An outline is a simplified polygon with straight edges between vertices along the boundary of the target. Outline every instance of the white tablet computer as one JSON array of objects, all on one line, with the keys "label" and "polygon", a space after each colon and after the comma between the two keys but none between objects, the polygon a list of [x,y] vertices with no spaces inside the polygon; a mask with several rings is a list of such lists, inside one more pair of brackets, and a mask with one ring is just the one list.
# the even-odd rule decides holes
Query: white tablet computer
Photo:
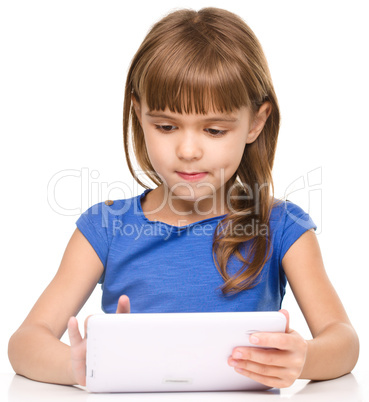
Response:
[{"label": "white tablet computer", "polygon": [[281,312],[231,312],[229,313],[173,313],[151,314],[100,314],[91,316],[87,321],[86,387],[89,392],[150,392],[203,391],[256,390],[269,388],[235,372],[226,362],[235,346],[250,346],[249,337],[253,332],[285,332],[286,318]]}]

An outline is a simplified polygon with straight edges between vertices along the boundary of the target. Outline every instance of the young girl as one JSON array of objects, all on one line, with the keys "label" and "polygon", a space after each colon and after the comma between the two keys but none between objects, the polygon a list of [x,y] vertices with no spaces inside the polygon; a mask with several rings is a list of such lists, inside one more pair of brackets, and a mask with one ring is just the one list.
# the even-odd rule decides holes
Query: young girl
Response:
[{"label": "young girl", "polygon": [[[278,104],[262,48],[250,28],[237,16],[224,10],[209,8],[198,11],[182,10],[170,14],[154,25],[134,57],[126,81],[123,126],[126,159],[133,177],[146,189],[143,194],[129,199],[103,202],[91,207],[77,220],[77,227],[68,244],[58,272],[9,343],[9,357],[15,372],[35,380],[64,384],[85,384],[85,366],[86,346],[74,317],[85,303],[98,282],[102,284],[102,308],[107,313],[250,311],[280,310],[287,279],[314,337],[309,342],[287,326],[286,333],[256,334],[250,340],[255,344],[273,349],[237,347],[226,362],[240,374],[272,387],[287,387],[298,378],[321,380],[338,377],[353,370],[358,357],[358,339],[341,303],[326,275],[314,230],[316,226],[308,215],[295,204],[274,199],[271,174],[278,136],[280,118]],[[141,170],[158,186],[151,190],[142,182],[131,161],[132,150]],[[59,340],[68,327],[71,347]]]}]

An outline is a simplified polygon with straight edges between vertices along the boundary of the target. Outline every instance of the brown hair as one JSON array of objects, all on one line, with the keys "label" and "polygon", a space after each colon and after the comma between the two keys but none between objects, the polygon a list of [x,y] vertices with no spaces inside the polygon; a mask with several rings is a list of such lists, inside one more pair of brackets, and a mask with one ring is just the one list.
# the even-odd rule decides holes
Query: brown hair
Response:
[{"label": "brown hair", "polygon": [[[155,24],[147,35],[133,59],[127,77],[125,91],[123,123],[124,146],[128,166],[133,176],[141,186],[148,188],[138,177],[130,159],[130,143],[129,126],[132,125],[132,147],[139,166],[156,185],[163,183],[153,169],[147,153],[143,132],[131,102],[132,94],[139,101],[143,95],[150,110],[164,110],[168,107],[172,112],[205,114],[209,111],[231,112],[247,105],[254,114],[265,101],[270,102],[272,110],[261,133],[254,142],[246,146],[239,168],[227,185],[231,192],[231,212],[220,223],[214,236],[213,247],[214,262],[225,282],[221,289],[225,293],[234,293],[255,286],[257,277],[270,257],[269,221],[274,191],[271,173],[276,147],[280,121],[279,109],[266,59],[258,39],[241,18],[230,12],[215,8],[204,8],[197,12],[185,9],[173,12]],[[255,226],[255,222],[261,227],[268,228],[262,232],[253,230],[251,234],[237,232],[231,228]],[[229,272],[228,263],[233,255],[242,262],[242,268],[236,273]]]}]

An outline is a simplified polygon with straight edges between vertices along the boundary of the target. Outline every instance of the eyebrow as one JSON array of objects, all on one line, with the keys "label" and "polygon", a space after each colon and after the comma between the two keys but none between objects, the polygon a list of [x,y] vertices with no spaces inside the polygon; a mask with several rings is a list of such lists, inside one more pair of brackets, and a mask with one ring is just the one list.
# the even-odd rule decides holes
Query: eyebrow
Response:
[{"label": "eyebrow", "polygon": [[[235,122],[239,121],[239,119],[229,116],[231,117],[225,117],[215,116],[213,117],[201,119],[205,122]],[[172,116],[165,114],[161,113],[157,113],[149,111],[144,114],[150,117],[159,118],[169,119],[172,120],[176,120],[176,118]]]}]

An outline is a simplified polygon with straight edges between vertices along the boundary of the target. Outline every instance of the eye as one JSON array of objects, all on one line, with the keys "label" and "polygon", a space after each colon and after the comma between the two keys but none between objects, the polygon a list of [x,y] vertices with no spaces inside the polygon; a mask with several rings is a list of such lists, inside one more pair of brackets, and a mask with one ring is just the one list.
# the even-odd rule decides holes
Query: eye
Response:
[{"label": "eye", "polygon": [[168,133],[169,132],[173,131],[177,128],[176,126],[168,125],[155,125],[155,128],[160,131]]},{"label": "eye", "polygon": [[209,128],[204,130],[205,131],[211,135],[215,137],[219,137],[225,135],[227,132],[227,130],[221,130]]}]

